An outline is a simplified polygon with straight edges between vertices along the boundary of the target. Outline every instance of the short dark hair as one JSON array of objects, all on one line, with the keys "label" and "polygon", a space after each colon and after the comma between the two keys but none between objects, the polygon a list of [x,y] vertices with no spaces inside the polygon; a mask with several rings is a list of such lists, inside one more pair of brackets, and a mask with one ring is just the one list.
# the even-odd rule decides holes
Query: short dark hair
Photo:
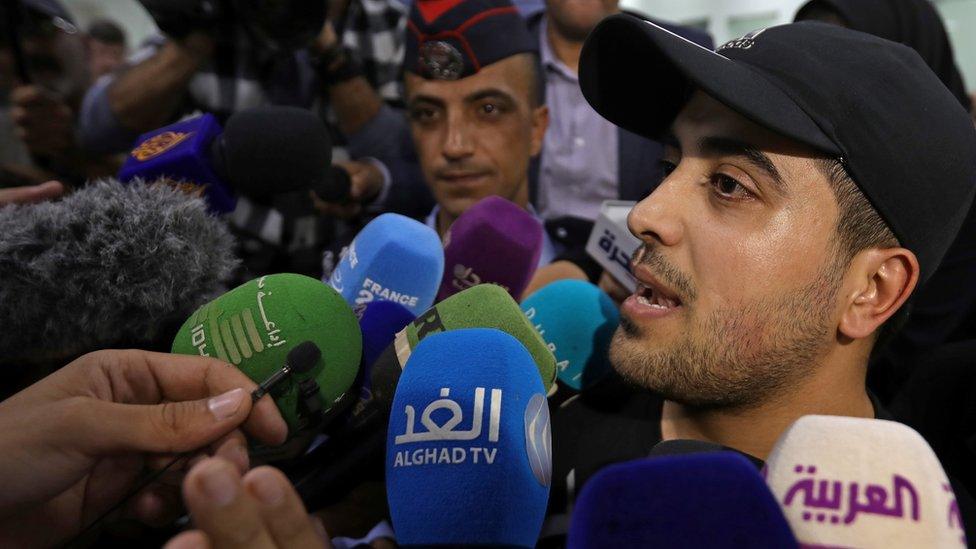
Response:
[{"label": "short dark hair", "polygon": [[126,46],[126,36],[125,32],[119,25],[114,22],[109,20],[102,19],[96,21],[91,24],[88,30],[88,35],[93,39],[103,43]]},{"label": "short dark hair", "polygon": [[843,258],[848,261],[861,251],[871,247],[895,247],[900,245],[894,234],[850,176],[842,161],[832,158],[819,159],[819,167],[829,182],[838,204],[839,214],[837,229],[837,243]]},{"label": "short dark hair", "polygon": [[[834,158],[823,158],[818,160],[818,167],[827,178],[836,199],[839,211],[835,237],[838,255],[838,265],[846,266],[856,254],[863,250],[873,247],[887,248],[900,246],[898,239],[852,178],[841,160]],[[885,346],[907,321],[910,305],[906,303],[880,327],[872,353],[872,357]]]}]

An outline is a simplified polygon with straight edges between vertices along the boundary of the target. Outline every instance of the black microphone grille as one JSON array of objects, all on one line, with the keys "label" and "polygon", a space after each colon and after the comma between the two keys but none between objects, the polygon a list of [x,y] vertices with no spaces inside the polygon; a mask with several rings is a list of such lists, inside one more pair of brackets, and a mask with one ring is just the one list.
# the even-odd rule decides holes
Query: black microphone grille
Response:
[{"label": "black microphone grille", "polygon": [[286,360],[293,374],[302,374],[311,370],[318,362],[321,357],[321,352],[318,346],[312,341],[304,341],[289,351]]},{"label": "black microphone grille", "polygon": [[226,175],[229,183],[238,191],[255,196],[263,196],[311,188],[327,176],[331,164],[332,142],[328,129],[320,118],[310,110],[284,106],[266,106],[241,111],[231,116],[226,123],[224,132],[218,139],[220,155],[213,160],[221,165],[216,169]]}]

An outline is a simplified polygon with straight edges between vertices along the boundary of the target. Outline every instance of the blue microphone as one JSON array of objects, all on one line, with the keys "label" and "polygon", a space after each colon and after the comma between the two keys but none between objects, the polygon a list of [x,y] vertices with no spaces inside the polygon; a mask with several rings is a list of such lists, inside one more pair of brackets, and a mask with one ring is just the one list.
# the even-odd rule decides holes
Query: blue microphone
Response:
[{"label": "blue microphone", "polygon": [[392,344],[396,334],[402,330],[415,319],[415,315],[402,305],[389,301],[375,301],[355,308],[355,312],[359,319],[359,324],[363,337],[363,351],[360,370],[360,375],[364,383],[369,384],[370,378],[369,372],[376,359]]},{"label": "blue microphone", "polygon": [[643,459],[612,465],[597,473],[584,486],[576,503],[568,534],[567,547],[573,549],[616,547],[689,547],[732,548],[757,547],[796,548],[798,544],[778,504],[757,470],[747,459],[733,452],[717,452]]},{"label": "blue microphone", "polygon": [[618,308],[607,294],[591,283],[577,280],[560,280],[541,288],[523,301],[521,307],[526,316],[536,328],[556,358],[557,378],[563,385],[576,392],[593,384],[611,369],[608,357],[609,347],[620,317]]},{"label": "blue microphone", "polygon": [[516,339],[500,330],[479,328],[455,330],[428,336],[414,349],[396,389],[387,437],[386,482],[391,517],[400,547],[436,545],[534,547],[542,527],[550,487],[551,459],[549,415],[545,391],[533,358]]},{"label": "blue microphone", "polygon": [[233,211],[236,206],[235,192],[259,197],[320,186],[329,175],[331,160],[331,139],[323,122],[313,112],[295,107],[267,106],[238,112],[231,116],[223,130],[214,115],[205,114],[148,132],[139,137],[117,177],[125,184],[137,179],[149,182],[163,179],[193,194],[204,196],[211,212],[221,214]]},{"label": "blue microphone", "polygon": [[377,217],[362,229],[347,249],[327,281],[353,308],[376,301],[391,301],[399,304],[415,315],[425,311],[432,305],[441,281],[444,265],[444,254],[440,239],[434,230],[415,220],[399,214],[387,213]]}]

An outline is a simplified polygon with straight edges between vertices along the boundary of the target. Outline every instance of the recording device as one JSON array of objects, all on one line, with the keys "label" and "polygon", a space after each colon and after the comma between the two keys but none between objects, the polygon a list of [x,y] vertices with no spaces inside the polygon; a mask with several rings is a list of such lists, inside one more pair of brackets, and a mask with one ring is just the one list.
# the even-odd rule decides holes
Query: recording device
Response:
[{"label": "recording device", "polygon": [[553,386],[556,374],[555,359],[552,352],[512,298],[502,287],[491,284],[485,284],[470,288],[446,299],[420,315],[396,336],[392,349],[378,360],[372,372],[372,398],[382,402],[390,402],[402,371],[413,351],[422,340],[433,334],[467,328],[495,328],[515,337],[528,351],[533,358],[542,381],[547,391]]},{"label": "recording device", "polygon": [[360,386],[360,397],[347,416],[330,429],[330,439],[315,449],[303,460],[307,465],[293,475],[294,484],[305,501],[331,494],[341,494],[361,472],[368,469],[372,459],[382,455],[390,409],[403,370],[414,348],[424,339],[438,333],[467,328],[496,328],[514,337],[528,350],[541,383],[547,391],[553,386],[555,375],[555,358],[506,290],[494,285],[480,285],[455,295],[437,304],[405,327],[367,370],[370,377]]},{"label": "recording device", "polygon": [[[326,412],[350,399],[339,400],[350,389],[357,374],[362,350],[362,342],[357,320],[353,312],[337,293],[317,280],[297,274],[272,274],[247,282],[201,307],[186,320],[173,342],[172,349],[174,353],[216,357],[233,364],[258,384],[280,373],[281,365],[288,363],[289,353],[303,342],[310,342],[323,351],[311,368],[292,372],[269,390],[292,435],[318,426],[312,408],[316,405]],[[309,400],[310,383],[303,386],[305,379],[317,383],[314,400]]]},{"label": "recording device", "polygon": [[109,347],[168,348],[172,335],[191,311],[223,291],[221,281],[228,277],[237,263],[233,253],[233,240],[224,224],[209,214],[203,201],[167,186],[151,185],[125,186],[112,179],[92,183],[56,201],[0,208],[0,301],[7,316],[0,331],[0,357],[22,365],[35,359],[55,360]]},{"label": "recording device", "polygon": [[166,180],[173,182],[188,192],[203,195],[214,213],[228,213],[236,207],[236,193],[257,197],[264,197],[319,186],[329,173],[331,161],[331,139],[323,122],[312,111],[294,107],[268,106],[241,111],[232,115],[223,130],[215,117],[209,114],[178,122],[141,135],[120,170],[119,179],[124,182]]},{"label": "recording device", "polygon": [[317,196],[324,201],[336,203],[347,203],[351,201],[351,180],[349,172],[341,166],[334,165],[330,167],[328,176],[322,179],[313,189]]},{"label": "recording device", "polygon": [[397,333],[403,329],[416,318],[414,314],[400,304],[389,301],[375,301],[361,306],[356,310],[363,339],[363,351],[360,372],[364,377],[364,382],[369,383],[369,374],[373,365],[385,349],[391,345]]},{"label": "recording device", "polygon": [[494,329],[461,329],[430,336],[419,344],[409,360],[394,396],[386,443],[386,485],[391,518],[400,547],[461,546],[494,547],[534,547],[542,528],[551,480],[551,445],[548,407],[545,391],[532,357],[520,342],[508,334]]},{"label": "recording device", "polygon": [[256,389],[251,393],[252,402],[256,402],[265,395],[274,387],[294,373],[298,375],[303,375],[310,371],[321,358],[321,351],[312,341],[305,341],[289,351],[286,361],[282,368],[260,383]]},{"label": "recording device", "polygon": [[754,465],[757,470],[761,470],[765,465],[763,461],[733,448],[703,441],[688,439],[663,440],[652,448],[648,455],[650,457],[681,455],[711,452],[715,452],[728,451],[737,453]]},{"label": "recording device", "polygon": [[791,425],[777,442],[766,463],[766,481],[800,542],[806,546],[859,547],[966,547],[962,517],[949,479],[931,448],[917,432],[903,424],[883,420],[830,416],[804,416]]},{"label": "recording device", "polygon": [[584,486],[574,508],[566,545],[571,549],[584,549],[610,547],[705,547],[724,548],[759,547],[796,548],[798,544],[775,500],[755,467],[740,455],[729,451],[642,459],[611,465],[595,474]]},{"label": "recording device", "polygon": [[443,300],[459,292],[483,283],[498,284],[518,300],[537,269],[543,245],[543,229],[541,223],[526,211],[508,200],[497,196],[490,196],[475,204],[458,217],[444,237],[445,270],[437,298]]},{"label": "recording device", "polygon": [[349,246],[326,282],[351,305],[355,307],[377,301],[390,301],[400,304],[414,314],[424,311],[433,304],[444,266],[444,254],[439,237],[433,229],[413,219],[395,213],[387,213],[377,217],[363,228]]},{"label": "recording device", "polygon": [[235,23],[247,29],[251,38],[260,45],[272,51],[285,52],[307,46],[323,27],[327,13],[327,2],[320,0],[304,0],[300,2],[284,2],[273,0],[140,0],[161,31],[175,39],[181,39],[195,31],[211,32],[220,24]]},{"label": "recording device", "polygon": [[637,202],[609,200],[603,203],[586,245],[586,252],[608,273],[614,277],[623,287],[632,292],[636,290],[636,280],[630,271],[630,259],[642,243],[628,230],[627,217]]},{"label": "recording device", "polygon": [[596,286],[588,282],[576,280],[560,280],[547,285],[534,293],[522,302],[521,307],[529,321],[533,324],[555,356],[558,381],[568,395],[575,394],[600,380],[611,368],[608,356],[611,341],[619,323],[619,310],[610,297]]}]

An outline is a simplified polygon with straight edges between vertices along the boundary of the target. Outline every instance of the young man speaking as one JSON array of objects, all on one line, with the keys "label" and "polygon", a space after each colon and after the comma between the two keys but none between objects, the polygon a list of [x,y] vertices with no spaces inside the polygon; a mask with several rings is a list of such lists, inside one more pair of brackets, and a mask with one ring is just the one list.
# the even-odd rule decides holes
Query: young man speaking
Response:
[{"label": "young man speaking", "polygon": [[625,301],[610,356],[618,375],[631,383],[605,386],[566,405],[555,415],[552,513],[564,513],[589,476],[608,463],[644,456],[660,440],[695,439],[718,443],[764,460],[782,431],[802,415],[814,414],[877,417],[885,415],[864,387],[868,359],[878,341],[905,312],[913,290],[935,270],[968,211],[976,185],[976,136],[966,112],[913,50],[872,36],[812,22],[766,28],[709,51],[634,16],[622,14],[603,20],[588,39],[579,65],[582,93],[601,115],[628,130],[666,142],[663,183],[630,212],[629,228],[643,243],[632,262],[639,289]]}]

